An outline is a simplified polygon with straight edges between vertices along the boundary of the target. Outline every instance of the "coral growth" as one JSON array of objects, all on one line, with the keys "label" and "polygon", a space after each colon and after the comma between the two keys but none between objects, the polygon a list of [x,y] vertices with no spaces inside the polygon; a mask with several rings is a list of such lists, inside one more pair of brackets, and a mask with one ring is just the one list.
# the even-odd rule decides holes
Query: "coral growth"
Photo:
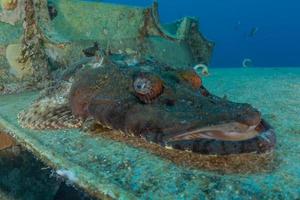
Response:
[{"label": "coral growth", "polygon": [[11,0],[0,0],[1,2],[2,8],[3,8],[1,13],[0,11],[0,22],[8,23],[9,24],[14,25],[22,19],[23,19],[24,15],[24,0],[23,1]]},{"label": "coral growth", "polygon": [[18,4],[18,0],[2,0],[1,4],[3,9],[8,10],[12,10],[16,9],[16,8]]},{"label": "coral growth", "polygon": [[185,81],[189,83],[193,88],[198,89],[202,86],[202,81],[200,77],[196,74],[196,72],[189,70],[188,71],[184,71],[180,73],[180,77]]},{"label": "coral growth", "polygon": [[44,43],[44,36],[40,29],[37,17],[36,7],[39,5],[38,1],[30,0],[24,0],[25,16],[23,24],[24,32],[23,34],[21,52],[18,61],[21,63],[25,63],[30,62],[32,67],[33,71],[31,78],[33,82],[37,82],[44,81],[49,79],[49,65],[46,53],[44,48],[42,48]]}]

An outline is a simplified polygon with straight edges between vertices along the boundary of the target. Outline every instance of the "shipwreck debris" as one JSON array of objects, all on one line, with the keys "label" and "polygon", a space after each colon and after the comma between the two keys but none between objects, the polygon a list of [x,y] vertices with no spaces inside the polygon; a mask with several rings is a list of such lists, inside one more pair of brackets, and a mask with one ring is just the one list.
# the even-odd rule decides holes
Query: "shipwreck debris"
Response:
[{"label": "shipwreck debris", "polygon": [[32,74],[32,78],[34,82],[50,79],[49,78],[48,64],[44,46],[43,34],[40,29],[38,23],[37,19],[36,7],[41,4],[35,0],[25,0],[25,16],[23,25],[24,31],[22,41],[22,48],[20,57],[18,61],[21,63],[30,63],[30,66],[26,65],[26,67],[32,68],[33,73]]},{"label": "shipwreck debris", "polygon": [[2,9],[2,13],[0,10],[0,22],[2,22],[7,23],[11,25],[15,25],[19,22],[20,22],[24,15],[24,9],[23,11],[24,4],[24,0],[2,0],[1,5]]}]

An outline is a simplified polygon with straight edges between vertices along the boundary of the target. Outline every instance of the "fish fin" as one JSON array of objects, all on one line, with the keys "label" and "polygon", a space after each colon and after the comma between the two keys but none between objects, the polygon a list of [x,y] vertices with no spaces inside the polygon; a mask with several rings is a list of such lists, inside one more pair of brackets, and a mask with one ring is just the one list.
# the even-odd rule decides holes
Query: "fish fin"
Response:
[{"label": "fish fin", "polygon": [[27,110],[20,112],[18,116],[18,120],[21,127],[26,128],[37,130],[55,129],[72,128],[77,128],[81,127],[82,123],[81,119],[75,117],[72,112],[67,103],[57,103],[51,98],[46,100],[40,101],[33,103],[31,107]]}]

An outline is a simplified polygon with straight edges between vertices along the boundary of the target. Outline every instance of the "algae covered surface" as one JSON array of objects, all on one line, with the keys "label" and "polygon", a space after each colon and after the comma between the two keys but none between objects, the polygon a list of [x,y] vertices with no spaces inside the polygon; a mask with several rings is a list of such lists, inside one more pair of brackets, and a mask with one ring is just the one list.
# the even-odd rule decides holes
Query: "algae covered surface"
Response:
[{"label": "algae covered surface", "polygon": [[271,170],[259,172],[227,173],[221,170],[215,171],[199,168],[191,168],[177,164],[168,159],[163,158],[143,148],[137,148],[124,142],[120,142],[97,135],[93,135],[76,130],[44,131],[34,131],[21,129],[17,123],[17,113],[28,106],[32,100],[36,98],[36,93],[29,93],[0,97],[0,124],[8,130],[20,142],[46,163],[55,169],[61,169],[71,171],[74,175],[74,183],[80,186],[90,193],[102,198],[107,197],[119,199],[224,199],[300,199],[300,161],[299,157],[300,149],[300,68],[230,68],[228,69],[212,69],[210,77],[204,78],[204,84],[211,92],[220,96],[226,95],[229,100],[249,103],[256,107],[263,113],[263,117],[273,125],[277,134],[277,147],[274,153],[275,161]]}]

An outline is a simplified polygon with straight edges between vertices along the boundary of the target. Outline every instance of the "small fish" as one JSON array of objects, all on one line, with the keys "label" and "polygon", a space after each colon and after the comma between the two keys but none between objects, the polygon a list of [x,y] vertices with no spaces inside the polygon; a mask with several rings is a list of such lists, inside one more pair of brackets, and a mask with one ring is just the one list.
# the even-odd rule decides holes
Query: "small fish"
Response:
[{"label": "small fish", "polygon": [[94,46],[92,47],[87,48],[82,50],[82,51],[86,57],[91,57],[96,56],[96,52],[100,50],[98,42],[94,42]]},{"label": "small fish", "polygon": [[240,30],[241,22],[242,21],[239,21],[235,24],[234,29],[236,31]]},{"label": "small fish", "polygon": [[254,37],[257,33],[259,29],[258,27],[253,27],[250,32],[248,36],[250,37]]}]

